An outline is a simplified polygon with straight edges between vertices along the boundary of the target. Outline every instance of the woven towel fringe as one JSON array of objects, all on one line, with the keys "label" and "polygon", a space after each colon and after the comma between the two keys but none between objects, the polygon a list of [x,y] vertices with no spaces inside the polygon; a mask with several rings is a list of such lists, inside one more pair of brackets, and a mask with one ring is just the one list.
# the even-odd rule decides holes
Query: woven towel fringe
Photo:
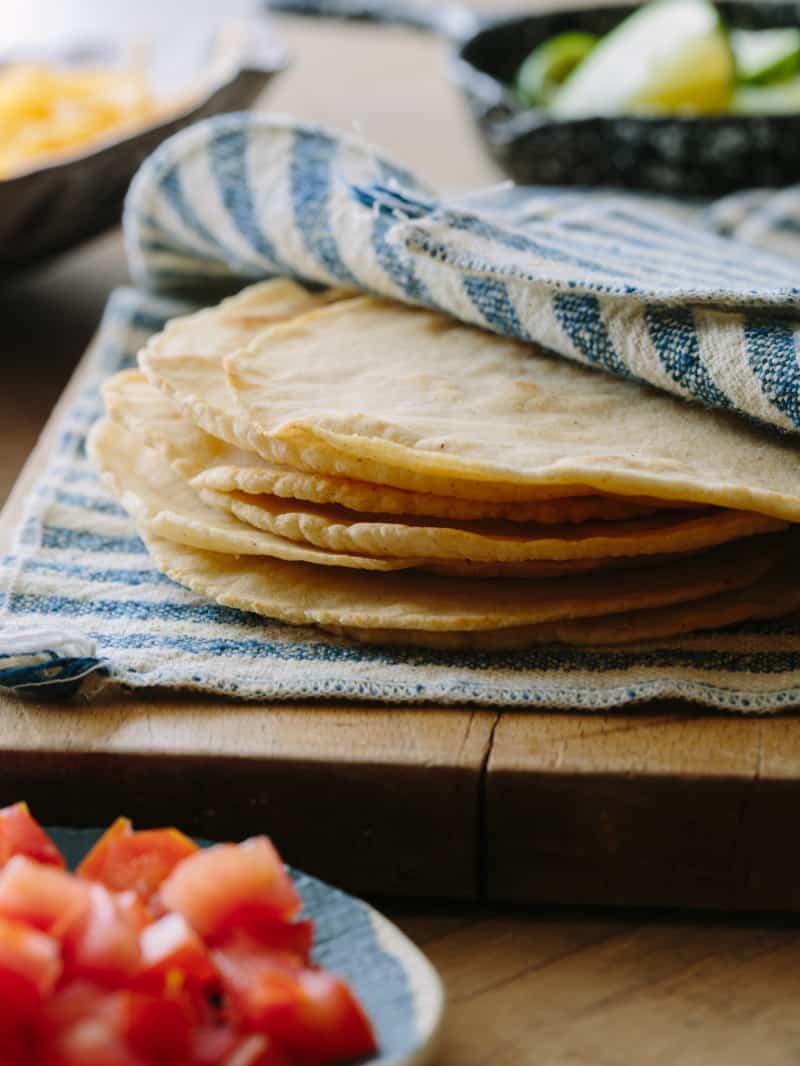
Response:
[{"label": "woven towel fringe", "polygon": [[91,675],[107,668],[107,662],[98,656],[95,641],[79,633],[66,634],[52,629],[40,628],[24,629],[5,627],[0,629],[0,690],[6,690],[22,696],[35,696],[40,699],[63,699],[74,695]]}]

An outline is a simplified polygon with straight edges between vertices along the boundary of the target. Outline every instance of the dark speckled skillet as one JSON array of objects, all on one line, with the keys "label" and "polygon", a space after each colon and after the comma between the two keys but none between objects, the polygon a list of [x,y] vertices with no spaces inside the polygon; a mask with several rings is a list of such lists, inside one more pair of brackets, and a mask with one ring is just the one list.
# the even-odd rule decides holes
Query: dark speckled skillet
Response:
[{"label": "dark speckled skillet", "polygon": [[[751,186],[780,186],[800,180],[800,115],[683,117],[599,117],[570,120],[556,119],[543,110],[522,108],[508,87],[519,64],[536,44],[565,29],[581,29],[603,35],[632,11],[631,5],[482,19],[460,8],[424,6],[387,0],[273,0],[272,9],[298,13],[369,19],[411,25],[440,33],[452,41],[451,74],[464,93],[492,156],[515,181],[521,184],[612,185],[679,195],[714,196]],[[800,3],[726,0],[717,5],[729,25],[750,28],[800,25]]]}]

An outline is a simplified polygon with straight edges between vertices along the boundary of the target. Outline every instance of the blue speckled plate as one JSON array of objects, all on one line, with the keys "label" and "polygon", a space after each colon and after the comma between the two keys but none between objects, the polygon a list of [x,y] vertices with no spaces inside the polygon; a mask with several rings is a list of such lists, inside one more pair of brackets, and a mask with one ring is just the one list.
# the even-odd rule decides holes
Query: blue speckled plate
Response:
[{"label": "blue speckled plate", "polygon": [[[444,994],[438,975],[426,958],[398,928],[367,904],[304,873],[292,870],[292,876],[305,903],[305,914],[314,920],[316,928],[314,957],[321,965],[346,978],[358,994],[375,1028],[380,1049],[379,1054],[365,1062],[362,1066],[421,1066],[430,1061],[435,1051],[443,1016]],[[73,868],[102,834],[103,830],[55,827],[47,829]]]}]

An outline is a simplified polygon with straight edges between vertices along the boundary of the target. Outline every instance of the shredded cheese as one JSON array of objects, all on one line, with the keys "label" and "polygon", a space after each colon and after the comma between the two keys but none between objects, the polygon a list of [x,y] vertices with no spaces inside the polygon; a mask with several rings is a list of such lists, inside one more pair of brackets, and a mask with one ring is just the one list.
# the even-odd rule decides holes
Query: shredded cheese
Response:
[{"label": "shredded cheese", "polygon": [[156,114],[158,109],[142,71],[128,69],[74,68],[58,68],[40,64],[19,63],[0,69],[0,178],[6,178],[40,160],[73,154],[94,143],[144,124]]}]

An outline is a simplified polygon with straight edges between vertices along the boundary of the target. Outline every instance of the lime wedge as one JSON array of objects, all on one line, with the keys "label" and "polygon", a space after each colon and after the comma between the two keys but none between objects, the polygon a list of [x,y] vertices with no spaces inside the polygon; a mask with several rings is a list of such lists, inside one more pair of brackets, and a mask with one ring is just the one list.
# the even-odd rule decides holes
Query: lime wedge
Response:
[{"label": "lime wedge", "polygon": [[521,65],[517,74],[516,85],[517,91],[523,102],[531,106],[547,104],[560,86],[598,42],[598,37],[593,34],[575,31],[562,33],[548,39],[534,49]]},{"label": "lime wedge", "polygon": [[600,42],[576,69],[553,98],[551,108],[556,115],[566,117],[621,113],[718,112],[726,109],[730,100],[735,72],[732,51],[717,11],[707,0],[654,0],[629,16]]},{"label": "lime wedge", "polygon": [[800,112],[800,74],[782,81],[767,85],[749,86],[740,86],[734,93],[731,103],[731,111],[738,114],[751,115],[782,114]]},{"label": "lime wedge", "polygon": [[748,84],[760,84],[789,78],[800,70],[800,28],[777,28],[757,31],[743,30],[732,30],[730,37],[739,81]]}]

